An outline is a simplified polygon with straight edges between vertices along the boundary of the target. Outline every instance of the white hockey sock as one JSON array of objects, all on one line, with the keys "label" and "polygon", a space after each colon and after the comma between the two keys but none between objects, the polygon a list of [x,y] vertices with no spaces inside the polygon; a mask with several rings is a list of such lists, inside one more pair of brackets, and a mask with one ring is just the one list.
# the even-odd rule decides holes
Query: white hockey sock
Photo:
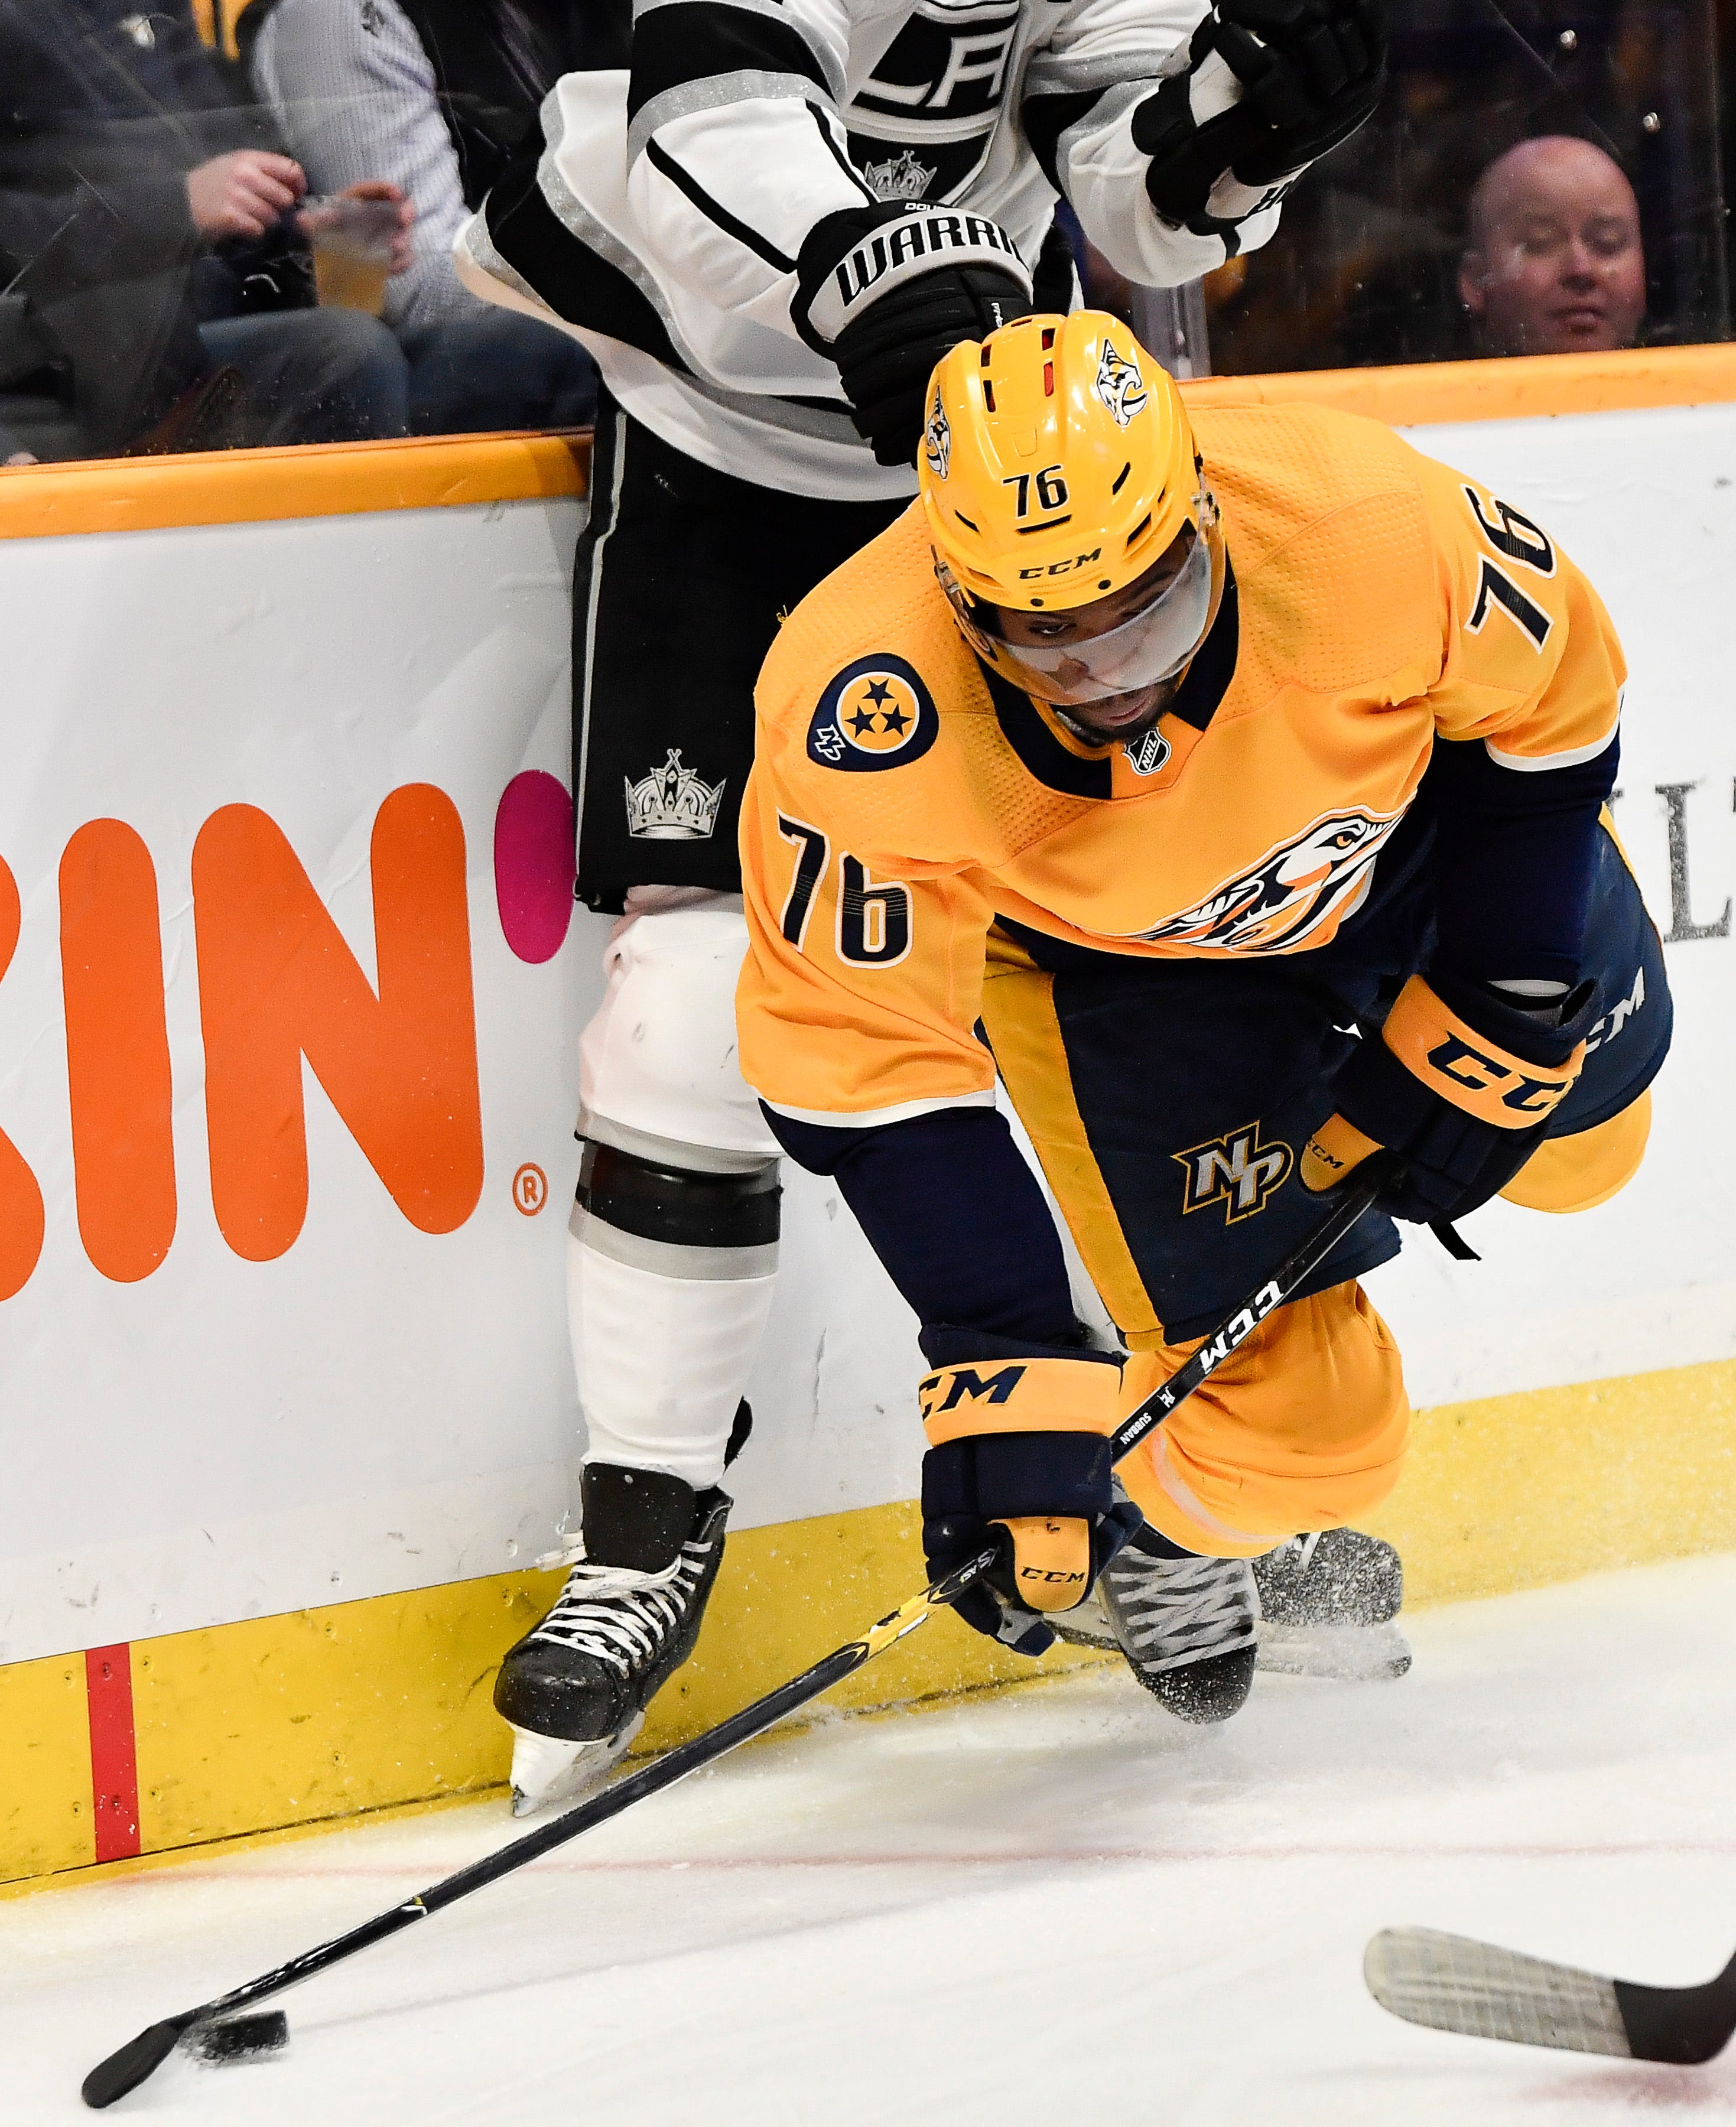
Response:
[{"label": "white hockey sock", "polygon": [[[624,1261],[609,1252],[610,1230],[580,1212],[568,1241],[568,1310],[580,1400],[589,1433],[586,1459],[666,1471],[701,1490],[719,1483],[732,1427],[769,1316],[776,1281],[771,1271],[742,1277],[676,1277]],[[761,1268],[769,1250],[753,1250]]]}]

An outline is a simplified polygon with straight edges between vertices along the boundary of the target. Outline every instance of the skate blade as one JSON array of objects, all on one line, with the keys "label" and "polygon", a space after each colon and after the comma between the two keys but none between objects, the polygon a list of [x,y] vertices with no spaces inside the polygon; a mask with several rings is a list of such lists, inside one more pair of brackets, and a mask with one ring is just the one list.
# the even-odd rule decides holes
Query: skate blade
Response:
[{"label": "skate blade", "polygon": [[1389,1622],[1376,1626],[1326,1625],[1278,1625],[1262,1620],[1258,1627],[1256,1666],[1260,1671],[1345,1681],[1392,1680],[1404,1675],[1411,1665],[1409,1645],[1397,1626]]},{"label": "skate blade", "polygon": [[1093,1647],[1112,1652],[1119,1651],[1119,1646],[1095,1589],[1084,1602],[1067,1612],[1049,1613],[1045,1619],[1060,1641],[1069,1644]]},{"label": "skate blade", "polygon": [[596,1788],[634,1741],[643,1724],[644,1714],[635,1714],[613,1738],[587,1742],[546,1736],[513,1726],[512,1811],[515,1817],[524,1817],[548,1807],[576,1803]]}]

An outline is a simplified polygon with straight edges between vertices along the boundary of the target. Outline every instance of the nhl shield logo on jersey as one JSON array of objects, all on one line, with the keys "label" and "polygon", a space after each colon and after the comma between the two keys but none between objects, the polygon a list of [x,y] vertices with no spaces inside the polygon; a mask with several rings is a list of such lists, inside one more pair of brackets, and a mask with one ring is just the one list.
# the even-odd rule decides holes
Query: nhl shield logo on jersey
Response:
[{"label": "nhl shield logo on jersey", "polygon": [[706,840],[714,834],[727,778],[712,787],[683,764],[680,750],[670,749],[665,763],[635,783],[624,779],[629,836],[634,838],[659,840]]},{"label": "nhl shield logo on jersey", "polygon": [[1173,750],[1169,741],[1154,727],[1135,740],[1124,744],[1122,751],[1130,767],[1141,777],[1148,777],[1160,771],[1170,759]]},{"label": "nhl shield logo on jersey", "polygon": [[1185,1170],[1183,1207],[1184,1215],[1221,1201],[1227,1225],[1259,1213],[1292,1172],[1295,1159],[1291,1146],[1280,1141],[1262,1144],[1257,1122],[1170,1155]]},{"label": "nhl shield logo on jersey", "polygon": [[853,661],[827,685],[809,723],[807,755],[822,766],[861,773],[894,767],[918,759],[931,748],[938,732],[938,717],[931,694],[916,670],[903,658],[884,653]]},{"label": "nhl shield logo on jersey", "polygon": [[1127,428],[1133,417],[1147,405],[1148,395],[1136,358],[1122,356],[1106,334],[1103,339],[1095,384],[1096,393],[1120,429]]}]

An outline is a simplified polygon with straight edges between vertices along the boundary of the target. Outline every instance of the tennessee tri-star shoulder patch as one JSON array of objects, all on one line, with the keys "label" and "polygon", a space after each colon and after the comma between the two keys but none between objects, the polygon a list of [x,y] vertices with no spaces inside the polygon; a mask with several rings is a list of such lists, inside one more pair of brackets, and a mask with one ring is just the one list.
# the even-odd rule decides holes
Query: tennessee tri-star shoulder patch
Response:
[{"label": "tennessee tri-star shoulder patch", "polygon": [[823,767],[864,773],[895,767],[919,758],[931,748],[938,732],[938,718],[932,697],[917,671],[905,660],[887,652],[856,659],[838,673],[824,689],[809,724],[806,746],[809,757]]}]

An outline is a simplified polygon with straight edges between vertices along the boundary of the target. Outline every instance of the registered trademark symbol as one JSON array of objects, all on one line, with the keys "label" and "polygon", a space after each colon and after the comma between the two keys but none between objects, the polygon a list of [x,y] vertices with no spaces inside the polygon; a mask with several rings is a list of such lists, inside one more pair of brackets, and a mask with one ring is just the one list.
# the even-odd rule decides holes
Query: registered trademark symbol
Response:
[{"label": "registered trademark symbol", "polygon": [[533,1217],[543,1209],[548,1199],[548,1189],[547,1177],[543,1169],[533,1162],[520,1166],[515,1175],[512,1186],[513,1200],[519,1213]]}]

